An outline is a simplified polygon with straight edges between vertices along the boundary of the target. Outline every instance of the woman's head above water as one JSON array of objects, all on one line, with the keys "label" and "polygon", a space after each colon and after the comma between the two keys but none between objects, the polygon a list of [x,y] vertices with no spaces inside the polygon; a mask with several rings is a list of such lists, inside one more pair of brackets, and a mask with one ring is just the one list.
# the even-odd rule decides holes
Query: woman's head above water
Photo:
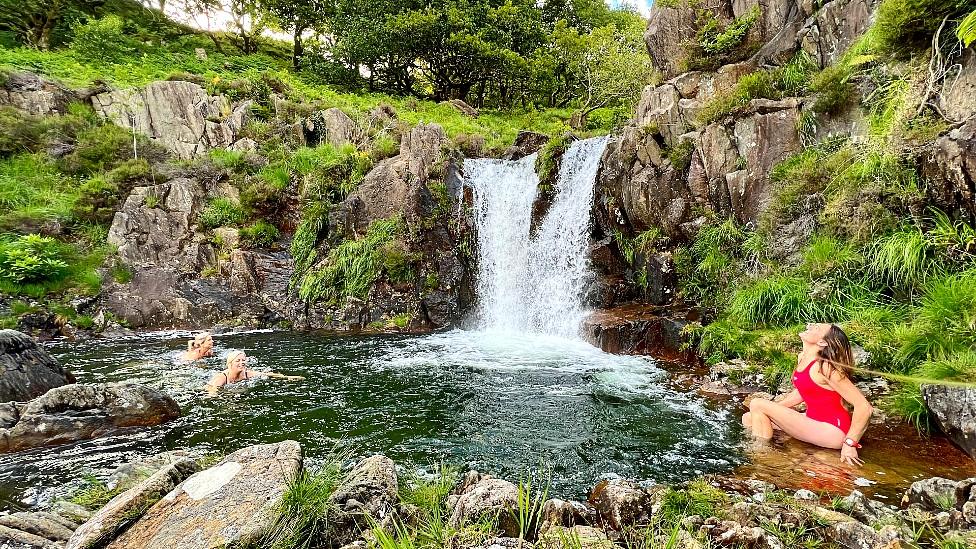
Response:
[{"label": "woman's head above water", "polygon": [[188,350],[193,351],[200,350],[207,351],[213,348],[213,339],[210,332],[203,332],[196,335],[188,344]]},{"label": "woman's head above water", "polygon": [[813,352],[824,361],[828,367],[828,371],[835,371],[846,377],[850,377],[854,363],[852,348],[845,332],[837,325],[830,323],[807,323],[806,330],[798,334],[804,346],[804,352]]},{"label": "woman's head above water", "polygon": [[243,351],[235,350],[229,353],[226,358],[226,365],[228,370],[233,371],[238,371],[246,369],[247,357]]}]

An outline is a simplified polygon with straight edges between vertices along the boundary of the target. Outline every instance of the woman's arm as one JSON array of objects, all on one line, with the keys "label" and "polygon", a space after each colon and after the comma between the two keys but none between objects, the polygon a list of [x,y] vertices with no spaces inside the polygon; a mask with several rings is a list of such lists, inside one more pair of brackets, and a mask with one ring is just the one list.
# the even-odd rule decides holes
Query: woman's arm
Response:
[{"label": "woman's arm", "polygon": [[[846,436],[857,442],[862,437],[867,427],[874,409],[861,392],[848,377],[834,373],[827,377],[828,384],[842,396],[844,400],[853,406],[851,426]],[[844,444],[841,452],[843,461],[853,464],[862,464],[857,455],[857,449]]]},{"label": "woman's arm", "polygon": [[205,387],[208,393],[212,395],[216,393],[220,387],[224,385],[226,381],[226,377],[221,374],[223,373],[219,373],[214,375]]},{"label": "woman's arm", "polygon": [[780,400],[775,402],[781,405],[788,408],[794,408],[803,402],[798,390],[794,389],[794,390],[787,394]]},{"label": "woman's arm", "polygon": [[290,380],[304,380],[304,377],[300,376],[290,376],[274,372],[265,372],[253,370],[247,370],[248,376],[264,377],[281,379]]}]

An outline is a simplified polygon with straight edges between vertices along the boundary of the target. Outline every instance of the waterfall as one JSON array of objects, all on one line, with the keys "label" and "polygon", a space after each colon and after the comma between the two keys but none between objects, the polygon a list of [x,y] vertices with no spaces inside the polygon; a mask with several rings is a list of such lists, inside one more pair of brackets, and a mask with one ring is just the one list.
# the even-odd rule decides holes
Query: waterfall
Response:
[{"label": "waterfall", "polygon": [[472,188],[474,199],[474,217],[478,238],[478,273],[476,323],[482,329],[536,333],[575,338],[584,315],[582,292],[589,273],[587,253],[594,182],[608,138],[602,137],[573,142],[564,153],[551,207],[532,235],[532,209],[538,193],[539,179],[534,170],[536,154],[517,161],[470,159],[465,161],[466,184]]}]

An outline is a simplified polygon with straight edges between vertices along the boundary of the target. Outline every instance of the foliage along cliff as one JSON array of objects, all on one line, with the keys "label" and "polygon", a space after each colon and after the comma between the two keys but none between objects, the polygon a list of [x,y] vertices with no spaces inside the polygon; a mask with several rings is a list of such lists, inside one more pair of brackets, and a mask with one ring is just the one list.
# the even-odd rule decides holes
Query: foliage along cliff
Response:
[{"label": "foliage along cliff", "polygon": [[[665,80],[645,88],[633,119],[606,154],[600,179],[597,238],[625,268],[624,291],[603,291],[601,305],[610,306],[638,295],[649,303],[699,306],[684,332],[708,364],[739,357],[764,373],[772,390],[794,366],[795,334],[805,322],[837,322],[868,352],[864,367],[922,379],[897,384],[887,408],[925,426],[927,410],[919,385],[924,379],[976,381],[976,133],[976,51],[964,45],[958,23],[976,7],[971,3],[903,0],[864,0],[740,2],[681,0],[657,3],[645,35],[648,51]],[[603,280],[613,281],[612,268],[605,268]]]}]

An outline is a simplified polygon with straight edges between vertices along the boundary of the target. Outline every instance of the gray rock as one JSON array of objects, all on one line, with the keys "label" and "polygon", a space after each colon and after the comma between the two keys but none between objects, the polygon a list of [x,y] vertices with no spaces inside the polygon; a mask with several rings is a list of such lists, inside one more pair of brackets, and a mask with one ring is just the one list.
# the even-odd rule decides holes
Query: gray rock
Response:
[{"label": "gray rock", "polygon": [[976,116],[973,116],[960,126],[936,140],[922,159],[922,173],[926,180],[926,193],[929,201],[950,215],[963,218],[976,219]]},{"label": "gray rock", "polygon": [[466,524],[472,524],[487,516],[497,516],[497,529],[512,538],[519,535],[519,527],[512,513],[518,506],[518,488],[510,482],[488,476],[483,476],[475,483],[467,487],[457,497],[448,501],[448,510],[449,515],[448,526],[452,528],[459,528]]},{"label": "gray rock", "polygon": [[230,454],[214,467],[197,473],[185,480],[153,506],[134,524],[107,546],[111,549],[168,549],[172,547],[190,547],[202,549],[216,549],[220,547],[246,545],[256,542],[273,525],[275,518],[274,511],[292,478],[302,469],[302,454],[300,445],[294,441],[285,441],[280,443],[251,446]]},{"label": "gray rock", "polygon": [[35,115],[54,115],[66,113],[68,104],[81,98],[78,95],[62,86],[32,73],[22,72],[14,72],[7,75],[0,87],[0,105],[8,105]]},{"label": "gray rock", "polygon": [[0,526],[0,547],[12,549],[60,549],[64,546],[60,544],[39,536],[4,526]]},{"label": "gray rock", "polygon": [[959,66],[958,74],[952,74],[946,79],[941,93],[936,96],[942,111],[949,120],[956,122],[961,122],[976,115],[976,52],[971,48],[967,48],[962,51],[962,57],[958,60]]},{"label": "gray rock", "polygon": [[195,457],[188,450],[174,450],[160,453],[146,458],[141,458],[121,465],[111,472],[105,482],[106,487],[110,490],[127,489],[141,482],[163,468]]},{"label": "gray rock", "polygon": [[[5,329],[0,331],[0,402],[17,401],[26,401],[43,394],[53,388],[74,382],[75,378],[28,335],[13,330]],[[0,428],[10,425],[18,419],[19,411],[15,405],[5,405],[0,411]]]},{"label": "gray rock", "polygon": [[601,521],[608,527],[620,531],[630,526],[646,523],[650,518],[651,498],[642,488],[635,483],[622,479],[603,480],[595,486],[589,497],[589,501],[595,508]]},{"label": "gray rock", "polygon": [[552,498],[544,502],[542,509],[542,516],[540,529],[541,533],[553,527],[564,527],[569,528],[579,525],[589,525],[595,523],[597,518],[597,513],[595,508],[581,502]]},{"label": "gray rock", "polygon": [[72,532],[66,525],[50,516],[40,513],[16,512],[9,515],[0,515],[0,526],[17,530],[41,537],[53,542],[65,541],[71,536]]},{"label": "gray rock", "polygon": [[328,143],[337,147],[350,143],[357,143],[361,138],[362,131],[356,123],[343,110],[336,108],[332,108],[317,112],[306,120],[304,129],[306,142],[313,146],[323,143]]},{"label": "gray rock", "polygon": [[796,34],[801,46],[818,64],[822,68],[834,64],[847,49],[866,31],[870,24],[870,17],[876,4],[874,0],[834,0],[825,4],[805,22],[803,28]]},{"label": "gray rock", "polygon": [[92,513],[83,506],[67,501],[61,500],[54,503],[52,507],[52,511],[65,519],[75,523],[82,524],[91,518]]},{"label": "gray rock", "polygon": [[199,469],[195,461],[191,459],[183,458],[162,468],[148,478],[115,497],[100,509],[67,540],[66,549],[94,549],[106,546],[112,539],[138,519],[147,510]]},{"label": "gray rock", "polygon": [[898,530],[894,526],[888,525],[876,530],[870,526],[855,521],[832,524],[826,530],[826,538],[838,546],[847,549],[875,549],[900,547]]},{"label": "gray rock", "polygon": [[15,425],[8,429],[0,429],[0,452],[11,452],[37,447],[63,444],[107,435],[125,428],[158,425],[179,417],[180,408],[171,397],[152,388],[133,384],[112,383],[108,384],[73,384],[52,389],[42,396],[29,402]]},{"label": "gray rock", "polygon": [[867,524],[873,524],[879,521],[884,521],[889,519],[896,518],[897,510],[881,502],[867,498],[861,491],[854,490],[851,494],[841,500],[841,505],[851,516],[860,521]]},{"label": "gray rock", "polygon": [[337,225],[363,235],[372,221],[389,218],[396,215],[402,215],[406,221],[420,219],[432,204],[430,192],[426,185],[433,170],[443,167],[445,161],[442,150],[449,143],[440,125],[417,125],[402,138],[399,155],[379,162],[366,176],[362,184],[339,205],[336,213]]},{"label": "gray rock", "polygon": [[922,393],[926,406],[940,428],[952,441],[972,457],[976,458],[976,389],[968,387],[955,387],[940,385],[922,385]]},{"label": "gray rock", "polygon": [[953,508],[956,502],[956,490],[957,482],[952,480],[940,477],[934,477],[914,482],[906,492],[902,499],[903,505],[917,505],[928,511],[941,511]]},{"label": "gray rock", "polygon": [[502,158],[506,160],[518,160],[537,152],[551,139],[548,135],[535,132],[520,130],[512,146],[507,149]]},{"label": "gray rock", "polygon": [[341,512],[335,520],[333,541],[340,545],[350,543],[360,536],[361,531],[371,527],[372,522],[381,523],[392,517],[397,508],[399,486],[395,463],[387,457],[380,455],[374,455],[359,462],[347,475],[330,499]]},{"label": "gray rock", "polygon": [[590,526],[579,525],[570,527],[558,526],[552,527],[539,537],[535,547],[549,549],[561,549],[569,547],[577,549],[614,549],[615,546],[604,531]]},{"label": "gray rock", "polygon": [[125,128],[130,128],[144,134],[163,145],[181,158],[188,159],[202,155],[211,149],[231,147],[238,139],[238,135],[250,117],[251,102],[247,101],[232,106],[224,96],[209,96],[205,89],[194,83],[182,81],[157,81],[149,84],[143,88],[120,90],[94,95],[91,100],[96,113]]}]

